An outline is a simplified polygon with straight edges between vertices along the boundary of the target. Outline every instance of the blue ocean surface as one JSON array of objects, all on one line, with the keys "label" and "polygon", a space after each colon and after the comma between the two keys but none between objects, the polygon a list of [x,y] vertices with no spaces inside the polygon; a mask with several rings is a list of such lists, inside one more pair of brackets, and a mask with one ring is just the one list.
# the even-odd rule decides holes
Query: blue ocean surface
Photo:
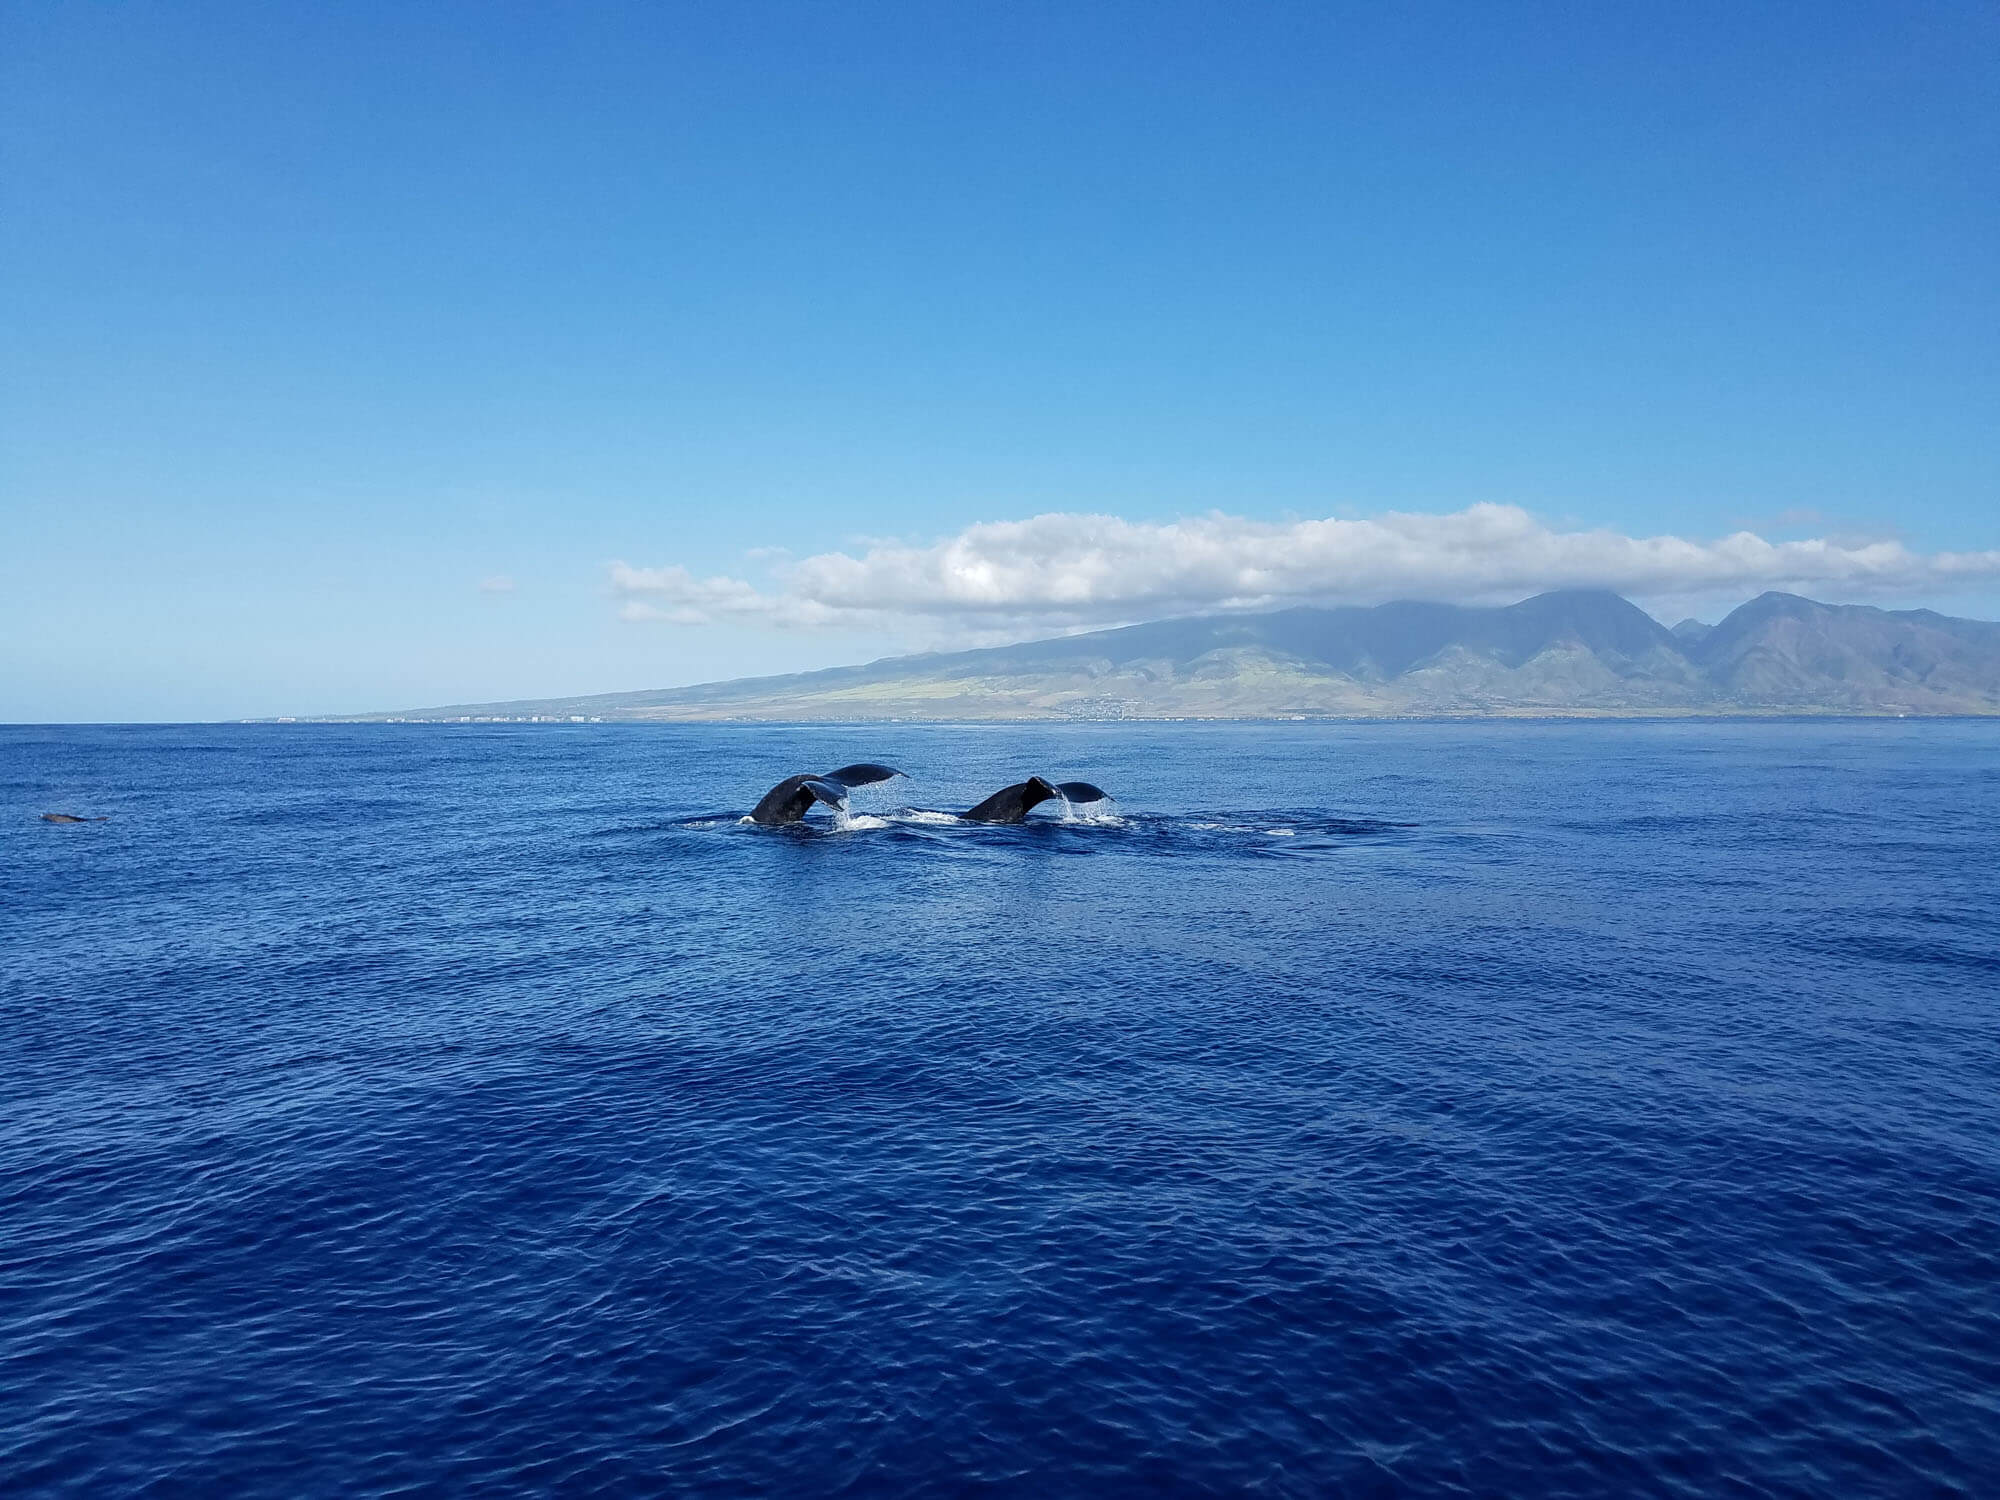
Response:
[{"label": "blue ocean surface", "polygon": [[[2000,722],[1836,722],[761,727],[608,725],[4,728],[0,746],[0,1487],[9,1496],[1627,1495],[1861,1496],[2000,1493]],[[772,830],[739,819],[778,778],[881,758],[912,777],[856,792],[851,816]],[[1117,803],[995,828],[942,817],[1031,772],[1104,785]],[[55,827],[44,810],[109,819]]]}]

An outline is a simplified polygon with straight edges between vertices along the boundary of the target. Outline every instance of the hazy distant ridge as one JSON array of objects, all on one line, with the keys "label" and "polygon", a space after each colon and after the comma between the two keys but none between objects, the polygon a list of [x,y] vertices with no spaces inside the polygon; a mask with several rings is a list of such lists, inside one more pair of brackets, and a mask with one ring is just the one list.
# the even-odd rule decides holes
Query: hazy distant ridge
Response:
[{"label": "hazy distant ridge", "polygon": [[1620,596],[1603,591],[1560,591],[1499,608],[1410,602],[1172,620],[998,648],[889,658],[865,665],[672,689],[344,716],[350,720],[557,717],[620,719],[1003,719],[1010,718],[1732,713],[2000,714],[2000,625],[1916,611],[1828,605],[1789,594],[1763,593],[1711,628],[1689,620],[1670,630]]}]

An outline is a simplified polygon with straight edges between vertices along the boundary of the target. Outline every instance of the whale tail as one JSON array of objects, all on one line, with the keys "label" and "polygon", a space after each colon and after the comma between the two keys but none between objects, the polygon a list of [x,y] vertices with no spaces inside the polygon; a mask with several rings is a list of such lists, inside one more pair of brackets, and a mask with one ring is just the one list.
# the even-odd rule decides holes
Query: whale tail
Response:
[{"label": "whale tail", "polygon": [[857,763],[825,774],[819,779],[849,788],[865,786],[885,781],[904,774],[895,768],[879,763]]},{"label": "whale tail", "polygon": [[1030,809],[1044,801],[1059,798],[1072,804],[1105,800],[1108,795],[1099,788],[1087,782],[1052,783],[1039,776],[1032,776],[1027,781],[1004,788],[961,815],[962,820],[1001,823],[1016,823],[1022,821]]},{"label": "whale tail", "polygon": [[817,800],[837,810],[844,810],[851,789],[888,780],[905,773],[880,763],[857,763],[823,775],[801,774],[786,778],[767,792],[750,815],[753,822],[769,825],[781,825],[799,821]]}]

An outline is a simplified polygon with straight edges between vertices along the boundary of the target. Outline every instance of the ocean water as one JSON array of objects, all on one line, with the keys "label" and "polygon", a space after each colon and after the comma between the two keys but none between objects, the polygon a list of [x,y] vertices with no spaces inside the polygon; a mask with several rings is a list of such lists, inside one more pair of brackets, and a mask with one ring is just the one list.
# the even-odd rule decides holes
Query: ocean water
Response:
[{"label": "ocean water", "polygon": [[[621,1495],[1938,1495],[2000,1488],[2000,723],[1826,722],[993,727],[313,726],[0,730],[0,1491],[12,1496]],[[737,821],[774,780],[870,758],[912,775],[856,794],[850,818],[773,831]],[[1105,785],[1116,805],[997,829],[940,816],[1030,772]],[[50,809],[109,818],[52,827]]]}]

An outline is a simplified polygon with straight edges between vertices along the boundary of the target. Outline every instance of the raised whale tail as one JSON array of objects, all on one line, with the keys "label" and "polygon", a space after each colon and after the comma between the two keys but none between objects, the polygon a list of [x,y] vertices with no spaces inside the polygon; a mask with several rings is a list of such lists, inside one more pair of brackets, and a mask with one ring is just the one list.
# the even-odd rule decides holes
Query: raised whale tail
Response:
[{"label": "raised whale tail", "polygon": [[849,791],[854,787],[870,785],[905,774],[896,769],[879,763],[857,763],[823,775],[801,774],[786,778],[765,794],[750,815],[752,822],[769,825],[779,825],[800,821],[816,800],[837,809],[844,809]]},{"label": "raised whale tail", "polygon": [[1004,788],[961,815],[962,820],[1001,823],[1014,823],[1022,821],[1030,809],[1044,801],[1059,798],[1072,803],[1104,801],[1108,794],[1092,784],[1085,782],[1052,783],[1039,776],[1032,776],[1027,781]]},{"label": "raised whale tail", "polygon": [[819,779],[850,788],[875,784],[905,774],[896,769],[879,763],[857,763],[826,774]]}]

